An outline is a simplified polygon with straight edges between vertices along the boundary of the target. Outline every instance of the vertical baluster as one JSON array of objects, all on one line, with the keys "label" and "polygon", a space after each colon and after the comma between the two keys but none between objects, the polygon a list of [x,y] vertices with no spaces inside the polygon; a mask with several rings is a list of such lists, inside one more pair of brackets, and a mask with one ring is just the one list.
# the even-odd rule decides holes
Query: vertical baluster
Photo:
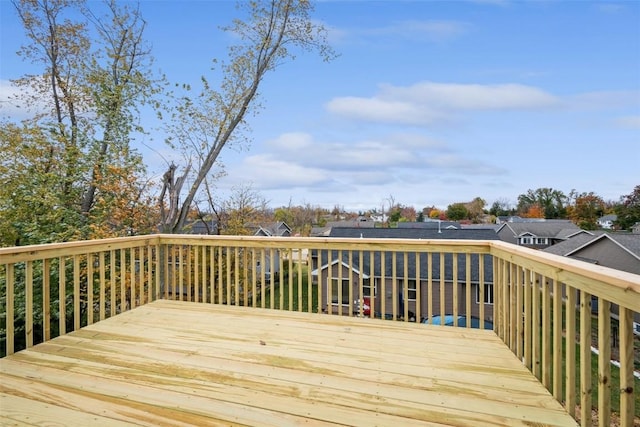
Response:
[{"label": "vertical baluster", "polygon": [[51,311],[50,302],[50,297],[51,265],[51,260],[46,258],[43,262],[43,296],[42,294],[43,302],[43,341],[48,341],[51,337],[50,332],[51,326],[50,321],[51,323],[50,315]]},{"label": "vertical baluster", "polygon": [[[453,252],[452,257],[452,286],[453,302],[452,313],[454,317],[454,326],[458,327],[458,254]],[[471,324],[467,322],[467,327],[471,327]],[[480,327],[483,328],[482,321]]]},{"label": "vertical baluster", "polygon": [[5,265],[6,291],[6,355],[14,354],[15,350],[14,346],[15,338],[15,329],[14,325],[15,317],[15,310],[14,306],[15,302],[15,297],[14,293],[15,287],[14,264],[10,263]]},{"label": "vertical baluster", "polygon": [[484,258],[484,254],[479,254],[478,259],[479,264],[478,268],[479,272],[479,290],[480,294],[479,303],[479,312],[480,324],[483,325],[485,317],[485,286],[486,288],[485,279]]},{"label": "vertical baluster", "polygon": [[[323,267],[322,260],[322,256],[323,250],[317,249],[317,273],[318,271],[317,278],[318,300],[318,305],[317,310],[318,314],[323,312],[322,306],[323,302],[323,291],[324,285],[323,287],[322,268]],[[327,299],[327,306],[329,305],[331,296],[330,289],[329,290],[330,283],[328,283],[326,299]],[[327,309],[328,312],[328,306]]]},{"label": "vertical baluster", "polygon": [[[113,316],[117,314],[118,301],[117,294],[117,288],[115,280],[115,273],[114,256],[113,251],[109,251],[109,274],[110,302],[110,316]],[[106,252],[100,252],[102,259],[102,264],[101,268],[104,274],[106,278],[106,273],[107,265],[105,261],[106,257]]]},{"label": "vertical baluster", "polygon": [[198,270],[193,268],[193,251],[196,250],[196,246],[191,246],[191,245],[186,248],[186,266],[187,270],[186,275],[186,301],[193,302],[192,295],[192,291],[193,283],[192,279],[193,275],[193,270]]},{"label": "vertical baluster", "polygon": [[439,307],[439,313],[441,317],[440,325],[444,327],[444,317],[446,313],[445,298],[446,293],[445,284],[445,278],[446,274],[445,265],[445,258],[447,254],[441,252],[439,255]]},{"label": "vertical baluster", "polygon": [[378,299],[377,289],[375,281],[376,274],[375,273],[375,251],[369,251],[369,273],[371,288],[370,297],[369,295],[370,301],[370,311],[369,315],[371,319],[375,317],[375,312],[376,302]]},{"label": "vertical baluster", "polygon": [[611,302],[600,297],[598,300],[598,416],[599,426],[604,427],[610,426],[611,398],[611,321]]},{"label": "vertical baluster", "polygon": [[129,275],[130,277],[129,284],[131,299],[131,309],[135,308],[138,304],[137,287],[136,274],[135,270],[136,258],[137,257],[136,252],[137,252],[136,248],[129,248]]},{"label": "vertical baluster", "polygon": [[421,320],[422,311],[421,313],[422,299],[422,294],[421,290],[422,286],[421,279],[421,253],[416,251],[414,260],[415,262],[415,274],[416,288],[415,317],[415,321],[419,323]]},{"label": "vertical baluster", "polygon": [[153,287],[154,289],[152,275],[153,277],[153,264],[152,260],[153,256],[153,250],[151,245],[147,245],[145,262],[147,267],[146,281],[147,291],[147,296],[146,303],[150,302],[154,299],[153,294],[154,296]]},{"label": "vertical baluster", "polygon": [[[466,321],[469,326],[471,322],[472,310],[471,297],[472,299],[471,290],[471,254],[466,252],[465,257],[465,305]],[[482,325],[484,322],[481,322]]]},{"label": "vertical baluster", "polygon": [[580,295],[580,372],[581,394],[581,401],[580,405],[581,411],[581,423],[582,427],[587,427],[591,426],[592,391],[591,362],[591,295],[583,290]]},{"label": "vertical baluster", "polygon": [[193,248],[193,261],[194,265],[193,272],[194,277],[193,284],[194,289],[193,296],[193,302],[199,302],[199,282],[200,276],[199,278],[200,268],[200,246],[194,244]]},{"label": "vertical baluster", "polygon": [[178,277],[179,283],[179,300],[182,301],[184,300],[184,277],[185,263],[186,263],[184,255],[184,249],[182,245],[180,245],[178,250],[180,263],[179,266],[179,279]]},{"label": "vertical baluster", "polygon": [[433,295],[434,297],[433,288],[433,256],[432,252],[427,252],[427,284],[428,296],[427,313],[428,323],[431,324],[433,320]]},{"label": "vertical baluster", "polygon": [[[620,357],[620,404],[621,426],[632,426],[634,422],[634,409],[635,403],[634,396],[634,346],[633,323],[633,312],[625,307],[620,307],[619,312]],[[639,393],[636,389],[635,393]]]},{"label": "vertical baluster", "polygon": [[73,265],[74,273],[73,271],[74,294],[74,330],[80,329],[81,325],[81,302],[80,279],[80,255],[74,255],[73,260]]},{"label": "vertical baluster", "polygon": [[[269,293],[270,297],[269,304],[270,302],[269,309],[276,309],[275,298],[275,267],[274,252],[272,248],[268,248],[269,254]],[[262,267],[266,270],[266,265]]]},{"label": "vertical baluster", "polygon": [[353,308],[354,299],[353,284],[353,271],[355,270],[353,266],[353,251],[349,249],[348,256],[348,269],[347,267],[348,275],[348,315],[353,316],[354,309]]},{"label": "vertical baluster", "polygon": [[533,344],[532,331],[532,288],[533,284],[532,277],[532,272],[528,269],[524,269],[524,343],[523,341],[524,349],[524,363],[527,368],[533,372],[532,359],[532,342]]},{"label": "vertical baluster", "polygon": [[33,275],[33,261],[27,261],[25,267],[25,325],[26,345],[27,349],[33,346]]},{"label": "vertical baluster", "polygon": [[552,347],[553,355],[553,385],[552,392],[554,397],[561,403],[563,399],[562,390],[562,382],[563,378],[562,371],[562,337],[563,333],[562,326],[562,307],[563,297],[560,283],[557,279],[553,279],[553,343]]},{"label": "vertical baluster", "polygon": [[[119,283],[121,296],[120,298],[122,310],[125,311],[131,308],[131,306],[127,298],[126,279],[126,249],[120,249],[119,252],[120,264],[117,270],[117,278]],[[168,292],[166,284],[165,286],[165,292]],[[116,276],[114,271],[114,281]],[[115,253],[114,255],[114,261],[115,259]]]},{"label": "vertical baluster", "polygon": [[381,314],[381,318],[385,320],[386,314],[386,298],[387,300],[386,291],[386,254],[384,251],[380,251],[380,266],[381,288],[380,308]]},{"label": "vertical baluster", "polygon": [[533,371],[536,378],[541,379],[541,343],[540,320],[541,309],[540,306],[540,283],[539,283],[541,276],[534,272],[532,272],[533,276],[532,303],[532,336],[533,340],[532,351],[532,355]]},{"label": "vertical baluster", "polygon": [[551,298],[547,276],[541,276],[542,298],[542,384],[550,391],[552,391],[551,377],[552,361],[552,351],[551,344],[552,340],[551,323]]},{"label": "vertical baluster", "polygon": [[566,313],[565,320],[566,327],[565,372],[565,408],[571,416],[575,418],[576,396],[576,365],[575,361],[576,357],[576,290],[568,285],[567,287]]},{"label": "vertical baluster", "polygon": [[516,354],[519,360],[523,360],[524,350],[524,334],[523,329],[524,309],[523,305],[524,295],[524,289],[523,267],[518,265],[517,264],[515,271],[516,306],[515,307],[515,319],[516,323],[515,327],[516,343]]},{"label": "vertical baluster", "polygon": [[59,335],[64,335],[66,332],[66,261],[65,257],[60,256],[59,259],[59,274],[58,289],[59,309],[58,313],[59,319]]},{"label": "vertical baluster", "polygon": [[105,254],[101,251],[99,254],[99,275],[101,295],[100,294],[101,307],[100,320],[104,320],[105,316],[106,316],[105,311],[106,297],[107,299],[106,292],[106,283],[105,260]]}]

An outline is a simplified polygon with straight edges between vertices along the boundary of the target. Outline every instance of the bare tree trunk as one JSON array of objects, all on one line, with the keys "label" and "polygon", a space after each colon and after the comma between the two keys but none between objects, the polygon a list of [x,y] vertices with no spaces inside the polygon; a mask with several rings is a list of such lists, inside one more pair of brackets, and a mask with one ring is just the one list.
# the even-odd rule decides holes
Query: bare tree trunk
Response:
[{"label": "bare tree trunk", "polygon": [[[184,225],[184,220],[181,222],[179,221],[181,210],[179,198],[181,190],[191,168],[190,163],[187,167],[183,175],[176,178],[175,174],[177,167],[173,162],[169,167],[168,171],[163,175],[163,187],[159,198],[161,219],[161,231],[164,233],[179,233]],[[165,203],[165,197],[168,197],[168,207]]]}]

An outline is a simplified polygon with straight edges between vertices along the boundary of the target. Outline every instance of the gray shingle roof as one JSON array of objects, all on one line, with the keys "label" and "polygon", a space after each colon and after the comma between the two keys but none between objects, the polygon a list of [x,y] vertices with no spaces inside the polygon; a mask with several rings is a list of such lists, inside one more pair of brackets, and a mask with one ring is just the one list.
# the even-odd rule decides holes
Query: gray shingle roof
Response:
[{"label": "gray shingle roof", "polygon": [[600,230],[590,232],[592,235],[584,233],[578,234],[564,241],[542,250],[545,252],[566,256],[581,248],[588,246],[593,243],[602,238],[608,238],[614,241],[631,253],[640,259],[640,234],[626,233],[608,233]]},{"label": "gray shingle roof", "polygon": [[511,230],[514,236],[520,236],[527,233],[537,237],[558,238],[562,239],[575,232],[581,229],[569,221],[546,221],[544,222],[529,222],[507,223],[502,224],[499,230],[500,231],[506,227]]},{"label": "gray shingle roof", "polygon": [[[445,229],[440,232],[436,229],[420,229],[378,228],[371,229],[349,228],[336,228],[331,231],[330,237],[357,238],[388,238],[425,239],[500,240],[493,229]],[[361,271],[364,275],[370,275],[372,261],[374,265],[374,276],[378,277],[382,276],[382,258],[379,252],[363,252],[363,266],[359,265],[360,251],[351,251],[351,261],[354,269]],[[421,253],[418,259],[420,266],[420,278],[426,280],[430,273],[432,280],[440,280],[441,275],[440,260],[441,253],[432,253],[430,267],[427,253]],[[400,278],[416,278],[416,253],[406,253],[407,263],[405,268],[405,252],[395,252],[396,264],[395,277]],[[480,278],[479,271],[479,254],[470,254],[470,267],[471,281],[478,284]],[[485,283],[493,283],[493,264],[491,255],[485,255],[483,259],[484,275],[483,279]],[[454,254],[444,254],[444,280],[453,281],[453,262]],[[320,265],[323,267],[339,259],[339,251],[320,251]],[[388,278],[393,277],[393,252],[384,252],[384,276]],[[464,281],[466,276],[466,254],[458,254],[458,281]],[[343,251],[342,260],[345,264],[349,265],[349,251]]]},{"label": "gray shingle roof", "polygon": [[415,239],[454,239],[477,240],[500,240],[494,229],[478,229],[474,228],[464,229],[454,229],[408,228],[333,228],[330,233],[330,237],[356,238],[392,238]]},{"label": "gray shingle roof", "polygon": [[566,256],[567,254],[584,245],[590,241],[596,238],[597,236],[590,234],[582,233],[570,238],[566,240],[543,249],[542,251],[562,256]]}]

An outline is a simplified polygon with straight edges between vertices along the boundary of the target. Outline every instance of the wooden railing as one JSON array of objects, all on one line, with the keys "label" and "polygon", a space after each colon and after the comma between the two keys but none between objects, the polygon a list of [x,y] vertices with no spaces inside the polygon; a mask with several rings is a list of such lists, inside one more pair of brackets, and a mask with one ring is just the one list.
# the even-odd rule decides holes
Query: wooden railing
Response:
[{"label": "wooden railing", "polygon": [[598,425],[610,426],[612,416],[619,418],[620,425],[631,426],[638,417],[639,381],[633,374],[640,369],[638,337],[634,336],[633,323],[640,321],[640,276],[495,241],[304,238],[262,238],[258,237],[153,235],[127,238],[0,249],[0,335],[2,355],[11,354],[159,298],[366,317],[431,323],[436,315],[452,314],[455,324],[464,319],[468,327],[473,319],[492,322],[497,335],[583,426],[592,425],[592,407],[596,409]]}]

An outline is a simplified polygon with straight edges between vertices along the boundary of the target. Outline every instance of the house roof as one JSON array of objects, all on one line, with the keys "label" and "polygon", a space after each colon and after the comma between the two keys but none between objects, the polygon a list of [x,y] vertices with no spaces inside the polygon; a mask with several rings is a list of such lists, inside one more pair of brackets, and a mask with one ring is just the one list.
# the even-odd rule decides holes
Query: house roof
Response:
[{"label": "house roof", "polygon": [[[494,240],[500,239],[493,229],[443,229],[439,229],[386,228],[360,229],[356,228],[336,228],[331,230],[330,237],[357,238],[380,238],[437,239]],[[385,276],[389,278],[394,276],[393,263],[394,253],[396,258],[395,276],[399,278],[416,278],[416,253],[406,253],[406,268],[405,264],[405,252],[384,252],[384,273],[382,269],[382,258],[379,252],[363,251],[363,263],[360,267],[360,251],[351,251],[351,259],[349,259],[349,251],[342,251],[342,262],[348,266],[350,260],[354,270],[362,271],[366,275],[370,275],[372,261],[375,277]],[[430,266],[428,253],[420,253],[418,259],[420,267],[420,278],[425,280],[430,276],[434,280],[440,280],[441,274],[440,253],[431,254]],[[339,261],[339,251],[321,251],[315,256],[320,256],[321,265],[319,269],[325,269]],[[491,255],[484,255],[483,260],[483,279],[485,283],[493,283],[493,264]],[[479,254],[470,254],[470,273],[472,282],[478,283],[480,279]],[[453,281],[453,254],[444,254],[444,280]],[[458,269],[458,280],[466,280],[466,254],[457,254]],[[312,274],[318,274],[317,268]]]},{"label": "house roof", "polygon": [[580,250],[598,242],[602,239],[609,239],[624,250],[640,261],[640,234],[626,233],[608,233],[601,231],[590,234],[580,234],[567,240],[543,249],[543,251],[564,256],[574,256],[574,258],[580,259],[580,256],[575,256]]},{"label": "house roof", "polygon": [[569,221],[546,221],[542,222],[527,222],[507,223],[501,224],[497,231],[498,234],[505,229],[510,230],[514,237],[516,237],[527,234],[537,237],[543,237],[559,239],[565,239],[567,238],[581,229]]},{"label": "house roof", "polygon": [[431,228],[372,228],[368,229],[352,228],[333,228],[330,233],[330,237],[357,238],[392,238],[415,239],[454,239],[477,240],[500,240],[494,229],[478,229],[474,228],[464,229],[453,229],[441,228],[440,230]]},{"label": "house roof", "polygon": [[285,222],[279,221],[271,223],[256,225],[249,225],[248,228],[254,229],[254,235],[273,236],[281,237],[282,236],[290,236],[291,232],[291,229]]},{"label": "house roof", "polygon": [[[360,251],[342,251],[342,261],[339,251],[320,251],[319,255],[322,263],[319,268],[312,271],[312,275],[317,275],[319,270],[325,270],[330,266],[341,262],[347,268],[350,264],[355,273],[362,271],[363,277],[369,277],[371,273],[371,265],[373,261],[373,276],[378,278],[383,276],[388,279],[394,277],[394,264],[393,259],[395,254],[395,277],[399,280],[406,279],[415,279],[417,275],[416,260],[417,254],[420,267],[420,280],[427,280],[430,276],[433,281],[439,281],[441,277],[441,253],[432,253],[430,262],[428,253],[384,252],[384,258],[379,251],[366,251],[362,252],[362,265],[360,265]],[[483,255],[483,283],[493,283],[493,261],[491,255]],[[444,268],[443,279],[449,282],[453,281],[453,272],[454,254],[447,253],[443,255]],[[479,254],[470,254],[470,275],[472,283],[480,283]],[[457,276],[457,281],[466,281],[467,262],[465,253],[456,254],[458,263]],[[384,259],[384,272],[382,261]]]},{"label": "house roof", "polygon": [[613,214],[608,214],[610,215],[605,215],[599,218],[598,221],[599,222],[616,221],[617,219],[617,215]]},{"label": "house roof", "polygon": [[397,222],[397,228],[413,228],[411,229],[420,228],[442,229],[449,228],[454,228],[458,229],[462,228],[461,224],[457,222],[453,221],[447,221],[430,220],[422,222]]},{"label": "house roof", "polygon": [[589,242],[598,236],[597,235],[591,234],[582,233],[574,236],[563,241],[543,249],[542,251],[562,256],[566,256],[571,252]]}]

